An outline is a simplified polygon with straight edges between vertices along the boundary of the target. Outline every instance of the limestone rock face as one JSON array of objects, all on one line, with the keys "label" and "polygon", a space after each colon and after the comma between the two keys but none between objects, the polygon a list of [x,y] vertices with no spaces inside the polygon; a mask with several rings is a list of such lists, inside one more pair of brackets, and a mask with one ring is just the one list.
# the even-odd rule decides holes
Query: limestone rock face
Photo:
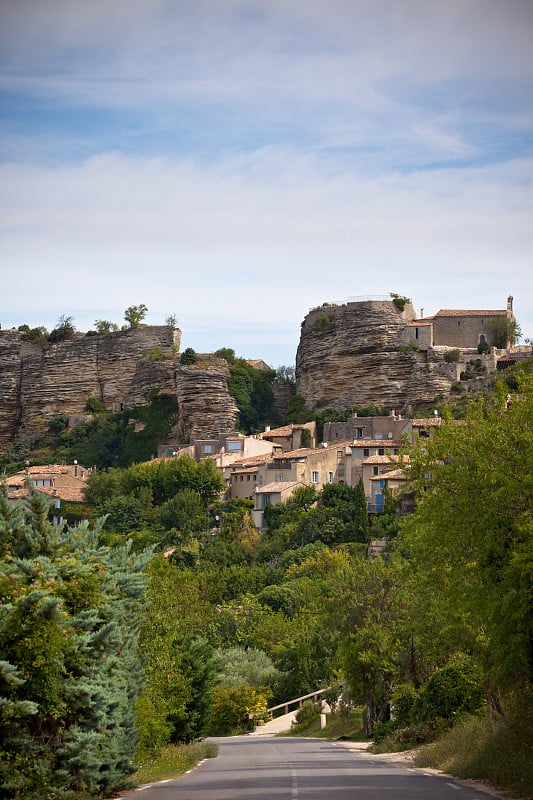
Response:
[{"label": "limestone rock face", "polygon": [[402,332],[406,324],[415,319],[414,307],[408,302],[403,311],[398,310],[392,301],[364,301],[337,305],[326,305],[311,311],[304,320],[296,358],[296,372],[297,392],[304,397],[308,407],[327,406],[342,410],[352,405],[375,405],[402,411],[432,402],[436,395],[447,395],[456,378],[456,366],[445,363],[430,351],[410,349],[402,341]]},{"label": "limestone rock face", "polygon": [[107,410],[116,412],[126,408],[148,403],[151,390],[157,389],[166,394],[176,396],[180,417],[180,433],[183,439],[234,430],[238,417],[237,408],[227,389],[228,367],[214,366],[188,368],[177,366],[176,352],[180,343],[180,330],[165,326],[141,326],[109,336],[100,335],[90,336],[77,335],[71,339],[41,348],[22,340],[19,330],[0,331],[0,449],[4,451],[16,438],[29,443],[35,440],[51,418],[60,415],[75,417],[84,413],[87,401],[92,398],[99,400]]},{"label": "limestone rock face", "polygon": [[232,396],[228,393],[227,382],[229,375],[229,367],[212,365],[198,367],[194,365],[186,366],[178,365],[175,372],[175,387],[179,410],[178,439],[183,442],[191,441],[197,438],[208,438],[217,436],[221,432],[228,432],[236,429],[239,417],[238,408]]}]

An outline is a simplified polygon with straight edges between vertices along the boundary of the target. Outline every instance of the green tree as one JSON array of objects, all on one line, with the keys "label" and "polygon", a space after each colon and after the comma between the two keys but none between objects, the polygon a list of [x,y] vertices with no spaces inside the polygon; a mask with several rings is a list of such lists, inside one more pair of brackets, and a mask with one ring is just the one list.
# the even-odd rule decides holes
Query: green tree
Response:
[{"label": "green tree", "polygon": [[267,688],[273,684],[278,677],[278,671],[266,653],[255,648],[235,646],[227,649],[219,648],[215,653],[215,657],[218,668],[218,680],[226,686],[238,687],[244,685],[256,688]]},{"label": "green tree", "polygon": [[11,506],[4,492],[0,497],[0,539],[2,546],[0,565],[0,649],[3,659],[0,663],[0,786],[3,797],[32,799],[103,795],[122,788],[131,772],[136,738],[134,707],[142,676],[138,653],[138,623],[144,592],[143,569],[151,555],[133,555],[128,545],[115,549],[98,546],[99,528],[83,523],[73,529],[50,523],[48,501],[34,491],[25,505]]},{"label": "green tree", "polygon": [[516,321],[503,315],[495,317],[487,321],[487,329],[489,333],[490,341],[493,346],[497,348],[505,349],[509,342],[512,346],[522,336],[520,327]]},{"label": "green tree", "polygon": [[148,312],[148,309],[144,303],[139,305],[133,305],[127,308],[124,313],[124,319],[131,329],[137,327],[143,322]]},{"label": "green tree", "polygon": [[106,320],[99,319],[94,322],[94,324],[97,334],[108,335],[114,332],[118,331],[118,325],[110,321]]},{"label": "green tree", "polygon": [[183,365],[191,365],[197,363],[197,355],[194,349],[189,347],[182,352],[180,359],[180,363]]},{"label": "green tree", "polygon": [[73,317],[71,316],[61,315],[56,326],[49,335],[48,340],[51,343],[55,343],[73,338],[76,329],[73,323]]},{"label": "green tree", "polygon": [[146,607],[142,619],[140,644],[143,655],[147,680],[137,703],[139,723],[139,745],[138,758],[145,759],[170,742],[194,740],[204,734],[210,706],[211,691],[216,679],[216,669],[212,649],[205,638],[212,609],[202,599],[197,580],[186,570],[179,571],[160,555],[148,567],[149,582]]},{"label": "green tree", "polygon": [[402,521],[400,540],[406,548],[413,568],[412,582],[417,614],[413,613],[413,621],[421,635],[431,632],[427,645],[437,663],[458,650],[473,654],[484,667],[487,688],[492,686],[493,700],[501,689],[530,685],[533,662],[530,589],[533,533],[533,429],[533,376],[523,373],[519,379],[519,391],[510,404],[505,402],[506,389],[471,404],[464,425],[444,424],[412,454],[412,474],[418,488],[417,511]]}]

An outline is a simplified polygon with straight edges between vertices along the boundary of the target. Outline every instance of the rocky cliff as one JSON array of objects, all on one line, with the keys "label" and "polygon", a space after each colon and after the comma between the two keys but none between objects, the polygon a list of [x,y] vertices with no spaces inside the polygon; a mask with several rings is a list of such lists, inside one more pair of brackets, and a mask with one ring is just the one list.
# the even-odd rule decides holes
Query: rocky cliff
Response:
[{"label": "rocky cliff", "polygon": [[228,369],[224,362],[191,368],[180,366],[176,357],[180,342],[180,330],[165,326],[142,326],[110,335],[84,336],[80,334],[70,339],[41,348],[23,340],[18,330],[0,331],[0,449],[5,449],[16,437],[25,442],[33,441],[51,418],[60,415],[72,417],[84,413],[88,399],[95,398],[108,410],[117,411],[147,402],[150,391],[156,389],[176,397],[180,420],[180,436],[184,442],[193,437],[234,430],[238,419],[238,410],[227,389]]},{"label": "rocky cliff", "polygon": [[312,310],[304,319],[296,359],[297,392],[304,397],[307,407],[327,406],[342,410],[354,405],[387,407],[403,411],[432,402],[437,395],[447,395],[453,382],[457,379],[456,365],[443,362],[442,355],[431,350],[409,348],[401,338],[406,324],[415,319],[414,307],[408,302],[401,312],[392,301],[363,301],[337,305],[326,305]]}]

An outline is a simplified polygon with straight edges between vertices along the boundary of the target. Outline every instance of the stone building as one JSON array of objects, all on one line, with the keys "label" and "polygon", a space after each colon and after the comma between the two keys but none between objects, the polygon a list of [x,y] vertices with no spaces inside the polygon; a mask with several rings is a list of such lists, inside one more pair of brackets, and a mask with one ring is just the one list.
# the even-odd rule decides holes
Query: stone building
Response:
[{"label": "stone building", "polygon": [[[515,319],[513,311],[513,297],[509,295],[506,309],[494,310],[440,310],[434,316],[413,320],[406,327],[406,338],[415,343],[421,348],[443,347],[463,349],[476,349],[480,343],[490,344],[491,330],[491,323],[497,318],[503,317],[514,323]],[[509,340],[505,346],[510,347],[511,343]]]}]

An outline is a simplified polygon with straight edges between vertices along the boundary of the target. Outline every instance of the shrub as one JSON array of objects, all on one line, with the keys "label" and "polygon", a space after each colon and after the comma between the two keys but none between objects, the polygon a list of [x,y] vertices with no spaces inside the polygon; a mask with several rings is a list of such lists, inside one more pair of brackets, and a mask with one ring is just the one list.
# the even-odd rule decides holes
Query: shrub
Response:
[{"label": "shrub", "polygon": [[447,363],[455,363],[459,362],[461,353],[459,349],[453,349],[447,350],[444,354],[444,361]]},{"label": "shrub", "polygon": [[193,364],[197,362],[197,354],[193,348],[190,347],[185,349],[181,356],[180,361],[181,365],[189,365]]},{"label": "shrub", "polygon": [[405,296],[398,295],[397,293],[392,293],[391,291],[390,296],[395,307],[402,313],[406,304],[411,302],[411,299]]},{"label": "shrub", "polygon": [[86,413],[101,413],[107,411],[101,401],[96,398],[89,398],[86,403],[85,408]]},{"label": "shrub", "polygon": [[315,330],[320,331],[325,331],[329,330],[332,324],[331,318],[325,313],[321,312],[316,316],[313,326]]},{"label": "shrub", "polygon": [[391,700],[394,714],[394,721],[397,727],[408,725],[412,718],[412,712],[418,697],[418,693],[412,684],[401,684],[393,691]]},{"label": "shrub", "polygon": [[165,359],[165,355],[161,347],[155,346],[149,350],[144,353],[145,358],[152,361],[162,361]]},{"label": "shrub", "polygon": [[477,348],[477,352],[480,354],[485,353],[490,349],[489,344],[485,341],[480,341]]},{"label": "shrub", "polygon": [[297,712],[295,717],[297,725],[304,727],[307,727],[320,718],[320,706],[312,701],[308,700],[303,703],[301,708]]},{"label": "shrub", "polygon": [[421,692],[418,700],[413,708],[412,714],[426,721],[441,719],[450,719],[460,712],[472,712],[477,710],[482,706],[483,698],[477,675],[470,660],[465,657],[456,659],[446,666],[435,671]]},{"label": "shrub", "polygon": [[40,347],[44,347],[48,340],[48,330],[43,326],[41,326],[31,329],[25,324],[18,327],[18,329],[21,333],[21,339],[24,341],[28,341]]}]

